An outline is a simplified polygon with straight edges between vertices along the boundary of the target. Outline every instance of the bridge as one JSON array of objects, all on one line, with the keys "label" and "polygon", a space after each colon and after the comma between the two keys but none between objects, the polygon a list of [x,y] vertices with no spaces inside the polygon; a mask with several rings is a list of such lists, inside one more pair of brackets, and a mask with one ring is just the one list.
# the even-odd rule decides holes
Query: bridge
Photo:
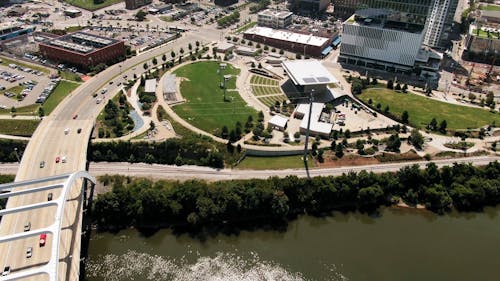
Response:
[{"label": "bridge", "polygon": [[[73,173],[0,185],[0,192],[10,190],[10,192],[0,193],[0,199],[9,198],[10,205],[17,205],[17,207],[8,207],[0,212],[0,216],[4,216],[2,224],[10,226],[4,229],[14,229],[14,233],[0,236],[1,252],[7,254],[0,257],[6,259],[3,264],[10,266],[13,270],[9,275],[2,277],[2,280],[14,280],[32,278],[38,280],[47,279],[51,281],[75,279],[79,277],[72,278],[66,274],[78,274],[68,268],[78,268],[80,261],[80,250],[76,251],[74,240],[80,239],[80,215],[76,219],[65,216],[65,208],[71,207],[74,209],[87,211],[91,205],[95,179],[86,172],[82,171]],[[37,221],[23,221],[23,214],[34,210],[39,211],[46,208],[48,212],[45,222]],[[42,194],[42,201],[30,204],[26,197],[37,194]],[[38,239],[38,235],[46,235],[43,245]],[[52,197],[50,201],[43,200],[47,191]],[[87,180],[91,182],[90,193],[87,192]],[[25,266],[26,270],[18,270]]]}]

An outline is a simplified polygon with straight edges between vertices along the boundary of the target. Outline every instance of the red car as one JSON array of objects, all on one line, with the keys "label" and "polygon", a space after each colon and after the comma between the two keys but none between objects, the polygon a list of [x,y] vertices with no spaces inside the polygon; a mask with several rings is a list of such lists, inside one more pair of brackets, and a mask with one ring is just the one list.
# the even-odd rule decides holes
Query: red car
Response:
[{"label": "red car", "polygon": [[58,163],[60,162],[60,158],[58,155],[55,159],[55,162]]},{"label": "red car", "polygon": [[78,116],[78,114],[75,114],[73,117],[73,119],[76,119]]},{"label": "red car", "polygon": [[45,246],[46,240],[46,236],[48,236],[44,233],[42,234],[40,234],[39,242],[39,246],[41,247]]}]

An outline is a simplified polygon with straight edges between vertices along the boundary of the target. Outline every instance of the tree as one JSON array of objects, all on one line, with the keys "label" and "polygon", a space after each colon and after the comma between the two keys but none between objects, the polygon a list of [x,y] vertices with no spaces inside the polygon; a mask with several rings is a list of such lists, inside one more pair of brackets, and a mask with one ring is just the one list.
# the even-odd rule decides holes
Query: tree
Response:
[{"label": "tree", "polygon": [[164,64],[166,62],[167,58],[165,54],[163,54],[161,58]]},{"label": "tree", "polygon": [[355,80],[352,84],[351,90],[352,94],[358,95],[356,94],[361,94],[363,87],[362,83],[360,82],[358,81],[360,80]]},{"label": "tree", "polygon": [[476,95],[472,93],[469,93],[468,97],[471,102],[474,103],[475,98],[476,100]]},{"label": "tree", "polygon": [[440,123],[439,130],[440,132],[444,134],[446,133],[447,125],[447,124],[446,120],[444,120]]},{"label": "tree", "polygon": [[373,85],[377,85],[378,84],[378,80],[376,78],[372,78],[371,83]]},{"label": "tree", "polygon": [[10,111],[11,111],[12,114],[14,114],[18,111],[17,110],[15,106],[12,106]]},{"label": "tree", "polygon": [[386,145],[386,150],[395,152],[399,152],[400,146],[401,146],[401,142],[398,134],[392,134],[388,139]]},{"label": "tree", "polygon": [[392,80],[388,80],[387,84],[387,88],[389,89],[393,89],[394,88],[393,81]]},{"label": "tree", "polygon": [[223,139],[227,139],[228,138],[228,134],[229,132],[228,127],[224,125],[222,128],[221,135],[221,136]]},{"label": "tree", "polygon": [[336,147],[335,154],[337,158],[342,158],[344,154],[343,152],[343,148],[342,145],[337,145]]},{"label": "tree", "polygon": [[198,41],[197,42],[196,40],[195,45],[198,49],[200,45],[200,42]]},{"label": "tree", "polygon": [[408,111],[405,110],[405,112],[404,110],[401,117],[402,123],[407,124],[408,124],[409,120],[409,116]]},{"label": "tree", "polygon": [[45,113],[43,107],[39,107],[38,112],[38,116],[41,117],[45,116]]},{"label": "tree", "polygon": [[144,20],[146,17],[147,13],[142,10],[139,10],[135,15],[136,20],[139,21],[144,21]]},{"label": "tree", "polygon": [[382,104],[378,103],[376,105],[377,110],[380,110],[381,109],[381,105]]},{"label": "tree", "polygon": [[344,133],[345,138],[347,139],[351,137],[351,133],[349,129],[347,129]]},{"label": "tree", "polygon": [[183,48],[181,46],[180,51],[181,55],[185,53],[183,52],[185,52]]},{"label": "tree", "polygon": [[152,121],[150,121],[150,130],[154,130],[155,128],[155,123]]},{"label": "tree", "polygon": [[175,58],[176,54],[172,49],[171,53],[171,57],[174,58]]},{"label": "tree", "polygon": [[398,82],[395,87],[396,92],[397,91],[401,91],[401,89],[402,89],[400,84]]},{"label": "tree", "polygon": [[429,129],[433,131],[437,130],[437,122],[436,118],[433,118],[428,126]]},{"label": "tree", "polygon": [[336,149],[337,144],[336,143],[335,141],[332,141],[330,147],[331,151],[335,151]]},{"label": "tree", "polygon": [[192,47],[193,48],[191,43],[189,43],[188,46],[189,51],[192,51]]},{"label": "tree", "polygon": [[148,69],[148,65],[149,64],[145,63],[143,65],[144,70],[147,70]]},{"label": "tree", "polygon": [[155,56],[152,60],[153,65],[155,65],[156,66],[158,62]]},{"label": "tree", "polygon": [[410,134],[409,140],[413,146],[418,149],[421,150],[424,143],[424,138],[422,134],[416,129],[413,129]]},{"label": "tree", "polygon": [[390,108],[389,107],[387,104],[386,107],[384,109],[384,113],[388,114],[386,113],[388,113]]}]

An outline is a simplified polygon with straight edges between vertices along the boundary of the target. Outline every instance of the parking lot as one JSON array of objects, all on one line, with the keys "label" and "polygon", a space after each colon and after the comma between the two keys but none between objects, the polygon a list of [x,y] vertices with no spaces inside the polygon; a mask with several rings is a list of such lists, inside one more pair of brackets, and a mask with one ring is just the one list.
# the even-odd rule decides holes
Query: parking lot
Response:
[{"label": "parking lot", "polygon": [[0,65],[0,92],[2,93],[0,96],[0,108],[11,108],[12,106],[19,107],[29,105],[35,103],[41,93],[49,87],[51,81],[47,74],[27,67],[23,67],[16,64],[9,64],[9,66]]}]

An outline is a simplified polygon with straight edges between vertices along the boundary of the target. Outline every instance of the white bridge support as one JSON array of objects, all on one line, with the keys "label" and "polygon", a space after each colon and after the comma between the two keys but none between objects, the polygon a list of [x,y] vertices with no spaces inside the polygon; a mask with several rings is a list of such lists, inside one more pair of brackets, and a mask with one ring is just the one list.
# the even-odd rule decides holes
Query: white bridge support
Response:
[{"label": "white bridge support", "polygon": [[[0,185],[0,191],[12,190],[13,188],[29,186],[35,184],[60,180],[65,180],[61,183],[32,188],[19,191],[14,191],[0,194],[0,198],[5,198],[52,189],[62,188],[60,196],[51,201],[27,205],[9,209],[1,210],[0,215],[10,214],[40,208],[51,206],[57,206],[57,208],[53,223],[47,227],[31,231],[4,236],[0,237],[0,243],[5,243],[10,241],[23,239],[28,237],[40,235],[41,233],[52,234],[51,253],[50,259],[48,263],[38,267],[13,273],[6,276],[0,277],[0,281],[16,280],[44,274],[48,275],[50,281],[58,281],[58,272],[60,245],[60,237],[65,204],[69,193],[74,185],[76,180],[81,179],[90,181],[93,186],[97,180],[85,171],[80,171],[74,173],[12,183]],[[82,202],[85,200],[84,195],[85,183],[82,183],[82,194],[81,198]]]}]

